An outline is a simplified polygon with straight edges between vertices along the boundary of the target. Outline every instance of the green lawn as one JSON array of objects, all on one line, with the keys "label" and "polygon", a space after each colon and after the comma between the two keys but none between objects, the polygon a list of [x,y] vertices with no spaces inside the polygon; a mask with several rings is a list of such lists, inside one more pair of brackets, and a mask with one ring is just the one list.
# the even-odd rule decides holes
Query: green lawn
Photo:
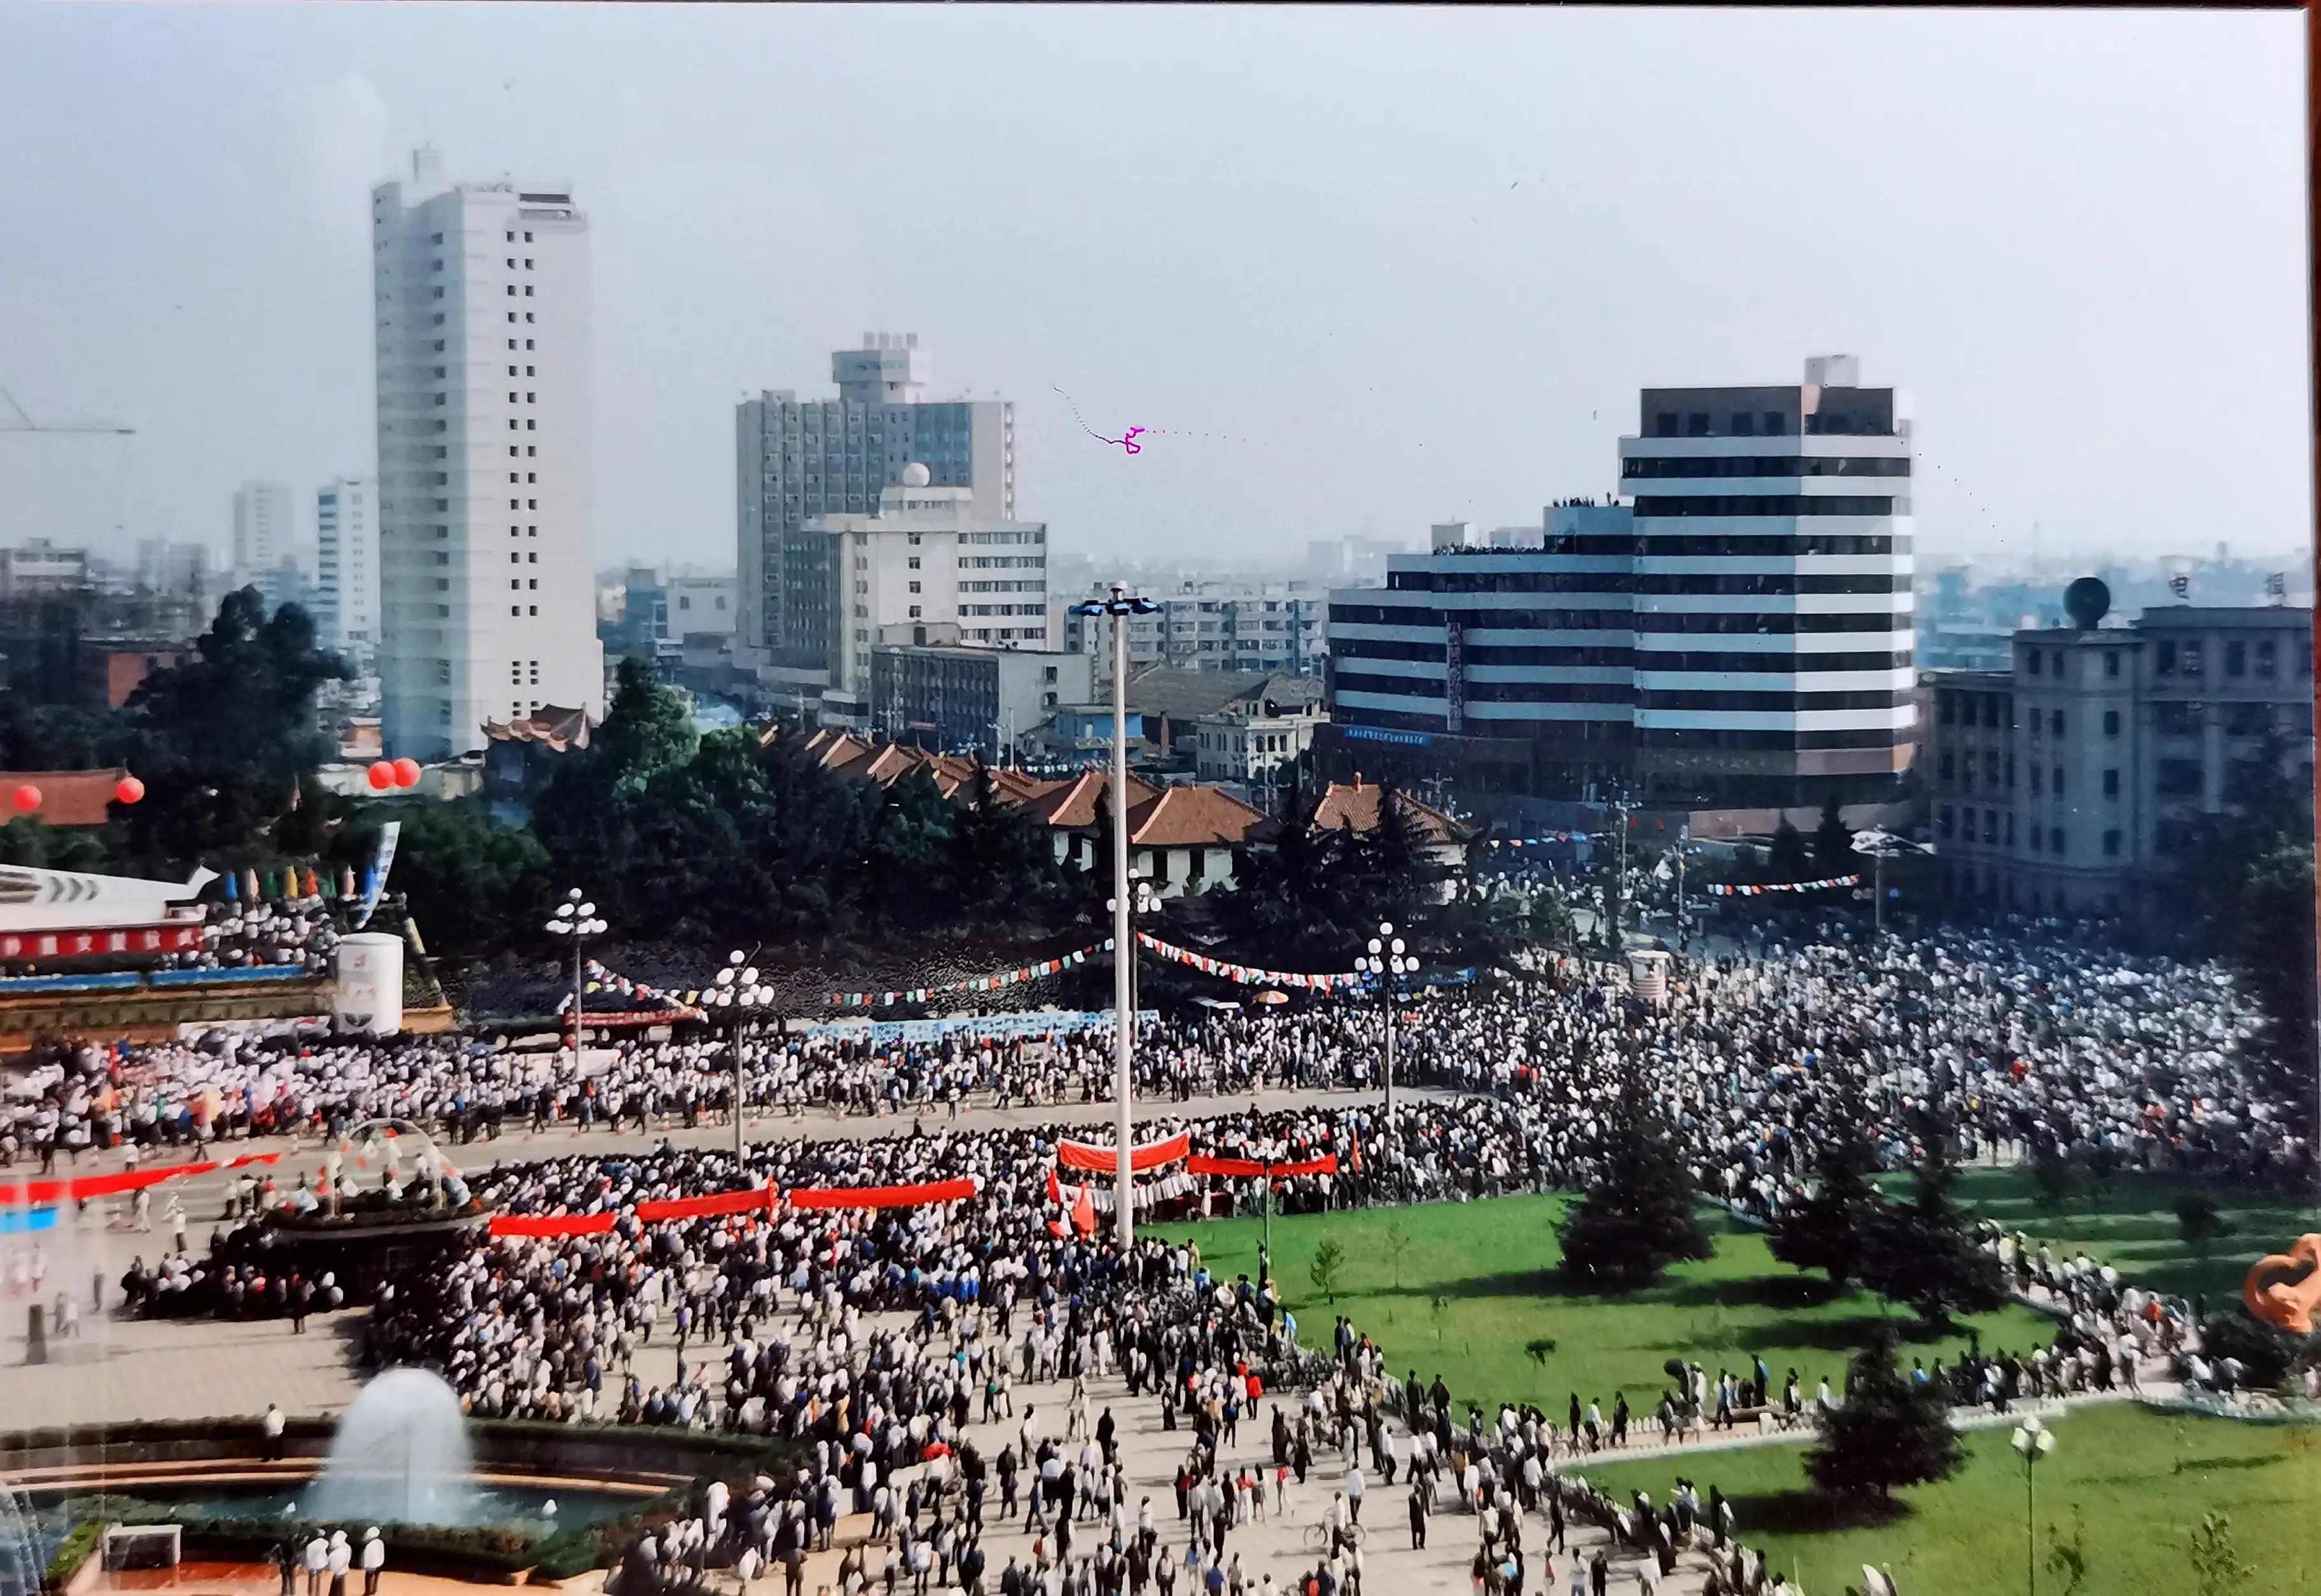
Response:
[{"label": "green lawn", "polygon": [[[2044,1567],[2045,1550],[2058,1530],[2068,1537],[2077,1508],[2091,1571],[2079,1596],[2176,1596],[2196,1590],[2185,1553],[2186,1534],[2208,1511],[2225,1513],[2239,1556],[2256,1569],[2246,1582],[2227,1584],[2234,1596],[2290,1596],[2316,1588],[2311,1535],[2321,1494],[2321,1429],[2167,1416],[2123,1403],[2082,1409],[2055,1422],[2059,1445],[2038,1469],[2039,1589],[2061,1596],[2065,1582]],[[1664,1502],[1678,1474],[1692,1480],[1704,1497],[1714,1484],[1733,1497],[1740,1536],[1815,1596],[1839,1596],[1866,1561],[1889,1568],[1903,1596],[2013,1596],[2025,1588],[2025,1489],[2021,1467],[2001,1427],[1966,1437],[1967,1464],[1948,1481],[1901,1493],[1905,1515],[1881,1526],[1838,1530],[1819,1528],[1801,1465],[1802,1447],[1781,1445],[1585,1470],[1588,1479],[1624,1501],[1638,1488]]]},{"label": "green lawn", "polygon": [[[2036,1242],[2053,1243],[2059,1258],[2083,1249],[2147,1287],[2175,1294],[2202,1293],[2215,1305],[2236,1299],[2244,1277],[2257,1257],[2282,1251],[2296,1236],[2321,1229],[2321,1209],[2240,1189],[2156,1176],[2123,1174],[2094,1193],[2079,1195],[2055,1209],[2042,1207],[2028,1170],[1972,1169],[1961,1174],[1959,1200],[2012,1229],[2021,1229]],[[2206,1192],[2232,1229],[2213,1245],[2206,1260],[2195,1256],[2180,1239],[2174,1205],[2194,1192]],[[1907,1187],[1903,1176],[1894,1189]]]},{"label": "green lawn", "polygon": [[[1792,1365],[1808,1391],[1825,1374],[1840,1389],[1848,1353],[1881,1320],[1903,1336],[1902,1357],[1954,1357],[1965,1338],[1928,1337],[1913,1319],[1865,1292],[1834,1293],[1824,1279],[1772,1260],[1761,1236],[1712,1212],[1716,1256],[1676,1269],[1658,1287],[1624,1298],[1565,1292],[1552,1272],[1560,1256],[1553,1228],[1571,1198],[1553,1195],[1275,1218],[1274,1269],[1306,1346],[1327,1348],[1333,1313],[1343,1312],[1383,1347],[1392,1374],[1415,1369],[1425,1382],[1441,1374],[1458,1401],[1532,1401],[1561,1421],[1571,1392],[1611,1405],[1616,1389],[1646,1418],[1668,1383],[1661,1365],[1672,1356],[1745,1372],[1752,1355],[1763,1356],[1777,1384]],[[1256,1273],[1260,1220],[1238,1219],[1148,1228],[1148,1233],[1197,1239],[1205,1263],[1224,1278]],[[2028,1348],[2052,1338],[2052,1320],[2013,1305],[1971,1320],[1989,1348]],[[1334,1309],[1309,1280],[1308,1266],[1322,1238],[1336,1238],[1346,1256]],[[1525,1345],[1543,1337],[1557,1343],[1542,1367],[1526,1356]],[[1398,1259],[1391,1238],[1405,1238]]]}]

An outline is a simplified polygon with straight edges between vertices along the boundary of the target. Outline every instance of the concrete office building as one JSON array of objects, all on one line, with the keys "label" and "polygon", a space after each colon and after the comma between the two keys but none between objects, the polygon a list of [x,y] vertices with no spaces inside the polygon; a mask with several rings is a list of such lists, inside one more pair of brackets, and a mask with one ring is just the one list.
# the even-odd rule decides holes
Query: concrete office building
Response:
[{"label": "concrete office building", "polygon": [[737,407],[737,557],[742,654],[769,685],[806,701],[827,682],[849,642],[844,614],[832,608],[835,573],[826,563],[833,549],[829,539],[806,529],[819,516],[874,514],[885,489],[899,484],[906,463],[924,466],[930,486],[969,490],[970,512],[981,521],[1012,521],[1015,505],[1013,404],[1000,400],[931,402],[924,398],[932,361],[915,334],[865,333],[862,348],[833,354],[836,400],[799,400],[792,390],[769,390]]},{"label": "concrete office building", "polygon": [[825,606],[839,628],[820,702],[824,723],[869,726],[873,651],[879,643],[924,645],[968,644],[1004,648],[1051,649],[1045,571],[1047,534],[1044,525],[982,518],[975,510],[977,493],[969,487],[933,485],[927,466],[912,460],[901,467],[899,483],[880,491],[877,514],[824,514],[809,522],[805,533],[823,539],[828,547],[814,564],[832,574]]},{"label": "concrete office building", "polygon": [[[1181,669],[1318,675],[1326,651],[1327,592],[1308,583],[1186,582],[1173,591],[1147,594],[1160,607],[1152,615],[1128,618],[1131,667],[1160,664]],[[1069,614],[1069,600],[1059,600],[1056,612],[1065,648],[1093,656],[1099,685],[1109,684],[1115,617]],[[1088,590],[1091,596],[1108,597],[1109,584],[1095,584]]]},{"label": "concrete office building", "polygon": [[1623,790],[1646,804],[1671,809],[1771,809],[1890,797],[1914,736],[1907,422],[1889,389],[1861,388],[1851,357],[1810,359],[1798,386],[1644,390],[1638,434],[1621,440],[1623,503],[1571,503],[1548,508],[1538,552],[1505,549],[1462,522],[1435,528],[1434,553],[1390,558],[1386,590],[1333,590],[1329,621],[1334,730],[1324,744],[1335,766],[1359,764],[1354,744],[1371,743],[1414,766],[1452,766],[1478,786],[1540,796],[1607,798]]},{"label": "concrete office building", "polygon": [[1063,705],[1084,703],[1094,695],[1092,662],[1087,655],[1055,650],[907,644],[873,645],[871,695],[873,730],[890,739],[939,752],[977,752],[994,763],[1010,763],[1029,735]]},{"label": "concrete office building", "polygon": [[91,586],[89,556],[84,549],[57,547],[48,539],[33,538],[18,546],[0,549],[0,599],[26,598],[72,593]]},{"label": "concrete office building", "polygon": [[313,551],[300,534],[290,488],[280,484],[249,482],[237,490],[233,501],[234,579],[237,585],[256,586],[270,611],[283,603],[305,602]]},{"label": "concrete office building", "polygon": [[378,528],[376,485],[367,478],[335,478],[316,492],[316,576],[314,609],[318,635],[332,648],[345,652],[360,666],[367,666],[377,651],[379,639],[380,583]]},{"label": "concrete office building", "polygon": [[389,755],[437,759],[482,748],[485,724],[525,717],[544,705],[578,706],[601,720],[605,703],[603,652],[596,632],[591,522],[590,283],[587,220],[564,183],[444,183],[432,150],[414,156],[413,179],[374,189],[380,568],[380,657],[385,745]]},{"label": "concrete office building", "polygon": [[2212,608],[2183,606],[2145,610],[2132,625],[2018,630],[2007,670],[1929,673],[1934,716],[1927,733],[1931,815],[1942,886],[1948,896],[1999,910],[2063,915],[2166,911],[2207,829],[2275,784],[2309,796],[2313,780],[2312,612],[2304,607]]}]

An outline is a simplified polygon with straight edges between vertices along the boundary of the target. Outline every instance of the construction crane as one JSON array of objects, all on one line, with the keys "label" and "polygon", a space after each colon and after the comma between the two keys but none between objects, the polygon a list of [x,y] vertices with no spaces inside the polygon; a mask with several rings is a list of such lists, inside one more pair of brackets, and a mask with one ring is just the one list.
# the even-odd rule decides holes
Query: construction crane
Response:
[{"label": "construction crane", "polygon": [[110,422],[92,421],[42,423],[35,420],[7,390],[0,387],[0,401],[5,401],[6,410],[14,413],[13,421],[5,412],[0,412],[0,432],[86,433],[133,436],[136,429]]}]

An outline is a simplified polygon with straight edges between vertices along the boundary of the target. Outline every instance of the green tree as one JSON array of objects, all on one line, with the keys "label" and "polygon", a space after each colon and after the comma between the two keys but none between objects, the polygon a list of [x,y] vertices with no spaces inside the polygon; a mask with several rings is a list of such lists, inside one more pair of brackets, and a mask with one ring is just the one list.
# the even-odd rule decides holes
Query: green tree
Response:
[{"label": "green tree", "polygon": [[2185,1194],[2175,1205],[2180,1238],[2192,1253],[2204,1264],[2208,1260],[2216,1242],[2231,1232],[2231,1226],[2219,1211],[2213,1198],[2203,1191]]},{"label": "green tree", "polygon": [[1806,1472],[1819,1492],[1832,1497],[1888,1499],[1897,1488],[1936,1482],[1954,1473],[1963,1461],[1958,1437],[1950,1425],[1945,1399],[1934,1384],[1915,1385],[1897,1367],[1892,1334],[1881,1328],[1870,1343],[1851,1360],[1844,1401],[1816,1418],[1819,1439],[1805,1458]]},{"label": "green tree", "polygon": [[1325,1238],[1317,1244],[1309,1264],[1308,1276],[1315,1288],[1324,1294],[1333,1307],[1345,1255],[1342,1244],[1333,1238]]},{"label": "green tree", "polygon": [[1624,1075],[1606,1129],[1593,1160],[1593,1174],[1582,1201],[1572,1208],[1560,1227],[1563,1270],[1574,1283],[1594,1289],[1624,1292],[1652,1284],[1672,1263],[1712,1256],[1713,1241],[1698,1216],[1692,1179],[1639,1067],[1632,1063]]},{"label": "green tree", "polygon": [[1383,1234],[1382,1244],[1388,1255],[1391,1278],[1397,1292],[1402,1288],[1404,1261],[1415,1240],[1397,1217],[1389,1220]]},{"label": "green tree", "polygon": [[1849,1075],[1826,1105],[1820,1121],[1815,1163],[1816,1180],[1809,1193],[1784,1208],[1771,1226],[1768,1245],[1775,1256],[1798,1268],[1820,1268],[1841,1288],[1861,1274],[1881,1215],[1881,1200],[1872,1180],[1880,1166],[1879,1153],[1871,1135],[1868,1110],[1858,1083]]},{"label": "green tree", "polygon": [[[1871,1233],[1863,1267],[1864,1283],[1889,1300],[1908,1306],[1927,1324],[1946,1324],[1958,1311],[1989,1311],[2006,1301],[2003,1275],[1998,1258],[1979,1246],[1968,1217],[1952,1197],[1957,1178],[1955,1124],[1946,1111],[1930,1106],[1915,1116],[1921,1151],[1914,1165],[1914,1188],[1908,1202],[1882,1208]],[[1946,1082],[1938,1084],[1938,1094],[1948,1090]]]},{"label": "green tree", "polygon": [[1825,876],[1848,874],[1855,867],[1856,857],[1852,851],[1853,832],[1843,821],[1835,795],[1825,799],[1814,839],[1814,857]]},{"label": "green tree", "polygon": [[687,702],[681,693],[660,681],[656,667],[646,659],[628,655],[616,667],[615,689],[604,722],[592,739],[591,762],[602,768],[605,781],[631,791],[641,789],[655,773],[684,765],[693,757],[700,741]]},{"label": "green tree", "polygon": [[2283,840],[2260,853],[2241,873],[2227,947],[2231,962],[2264,1020],[2248,1052],[2252,1097],[2270,1104],[2309,1138],[2321,1106],[2316,1101],[2315,853],[2309,834]]},{"label": "green tree", "polygon": [[1775,829],[1770,845],[1768,865],[1770,879],[1779,883],[1808,879],[1808,864],[1806,842],[1798,830],[1784,815]]},{"label": "green tree", "polygon": [[316,645],[314,623],[300,605],[284,604],[269,616],[257,589],[247,587],[227,594],[189,659],[149,675],[128,700],[126,756],[147,786],[143,802],[112,809],[131,858],[162,867],[182,866],[206,856],[236,864],[321,853],[333,807],[301,781],[334,751],[316,724],[315,700],[323,683],[351,678],[344,658]]},{"label": "green tree", "polygon": [[406,911],[425,935],[430,953],[457,963],[486,961],[510,952],[538,948],[553,893],[547,852],[529,830],[497,821],[475,799],[447,802],[419,800],[367,805],[348,827],[335,852],[341,860],[369,864],[382,824],[390,818],[402,823],[391,884],[405,899]]},{"label": "green tree", "polygon": [[2233,1538],[2228,1515],[2208,1511],[2187,1537],[2188,1559],[2194,1576],[2197,1596],[2231,1596],[2244,1589],[2257,1569],[2241,1559]]}]

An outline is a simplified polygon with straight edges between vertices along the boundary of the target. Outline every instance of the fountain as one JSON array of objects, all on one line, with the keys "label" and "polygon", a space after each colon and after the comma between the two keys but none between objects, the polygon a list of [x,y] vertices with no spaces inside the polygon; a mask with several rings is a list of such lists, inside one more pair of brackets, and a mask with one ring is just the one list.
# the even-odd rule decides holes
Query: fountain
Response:
[{"label": "fountain", "polygon": [[370,1381],[340,1418],[323,1474],[305,1505],[308,1517],[326,1521],[389,1521],[451,1525],[478,1521],[479,1505],[472,1477],[466,1419],[451,1386],[431,1371],[405,1367],[388,1370]]},{"label": "fountain", "polygon": [[33,1515],[21,1492],[6,1482],[0,1479],[0,1596],[36,1596],[41,1590],[48,1559],[35,1528]]}]

